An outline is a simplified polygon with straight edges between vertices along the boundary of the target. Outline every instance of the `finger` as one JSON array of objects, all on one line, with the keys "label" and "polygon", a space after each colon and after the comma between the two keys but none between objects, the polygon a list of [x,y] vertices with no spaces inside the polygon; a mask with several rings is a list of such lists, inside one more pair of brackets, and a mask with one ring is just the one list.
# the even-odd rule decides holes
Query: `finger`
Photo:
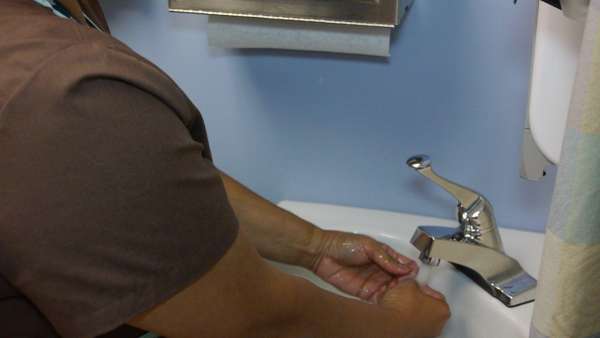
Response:
[{"label": "finger", "polygon": [[416,261],[410,258],[400,254],[389,246],[385,244],[382,244],[386,253],[393,257],[399,262],[404,265],[408,266],[411,273],[413,272],[416,274],[418,274],[420,268]]},{"label": "finger", "polygon": [[397,261],[404,265],[408,265],[412,263],[415,263],[415,261],[403,255],[402,255],[388,245],[386,244],[381,244],[382,248],[383,247],[387,254],[394,258]]},{"label": "finger", "polygon": [[413,275],[406,275],[394,279],[390,281],[387,285],[387,289],[390,290],[395,288],[402,284],[406,283],[407,282],[411,282],[415,281]]},{"label": "finger", "polygon": [[388,289],[388,285],[386,284],[385,284],[381,287],[375,292],[372,295],[368,300],[368,302],[375,304],[379,304],[383,296],[384,296]]},{"label": "finger", "polygon": [[349,293],[366,300],[371,297],[372,294],[378,290],[384,285],[388,284],[394,280],[392,276],[375,266],[373,266],[377,268],[370,270],[370,269],[364,272],[360,272],[355,281],[357,283],[351,283],[341,286],[350,290]]},{"label": "finger", "polygon": [[419,273],[420,269],[420,267],[417,262],[413,261],[412,262],[408,264],[411,270],[411,273],[414,273],[415,276]]},{"label": "finger", "polygon": [[[367,247],[366,253],[370,260],[374,262],[378,265],[384,270],[392,274],[398,275],[399,274],[405,274],[410,273],[413,269],[410,265],[402,264],[400,260],[395,257],[391,256],[386,250],[384,246],[379,243],[375,243]],[[407,263],[411,263],[408,260]]]},{"label": "finger", "polygon": [[361,272],[362,282],[360,287],[358,291],[355,295],[363,300],[367,300],[384,285],[392,281],[392,277],[388,274],[373,264],[371,267]]},{"label": "finger", "polygon": [[415,279],[416,275],[412,274],[405,275],[395,279],[388,285],[388,289],[392,289],[401,284],[410,281],[415,281]]},{"label": "finger", "polygon": [[419,269],[419,266],[416,261],[410,258],[400,254],[389,246],[384,244],[384,248],[388,254],[395,258],[397,260],[402,264],[409,266],[409,267],[412,273],[413,272],[418,273]]},{"label": "finger", "polygon": [[445,301],[445,296],[441,293],[435,290],[427,285],[423,284],[424,285],[420,285],[421,291],[425,294],[439,300],[444,301]]}]

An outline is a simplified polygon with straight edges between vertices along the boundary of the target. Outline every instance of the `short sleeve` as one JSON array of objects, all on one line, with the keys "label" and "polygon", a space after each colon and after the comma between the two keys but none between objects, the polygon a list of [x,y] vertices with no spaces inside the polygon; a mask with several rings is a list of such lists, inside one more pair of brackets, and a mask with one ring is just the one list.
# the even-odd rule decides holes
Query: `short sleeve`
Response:
[{"label": "short sleeve", "polygon": [[146,61],[132,54],[93,44],[71,47],[48,61],[7,105],[0,116],[0,251],[0,273],[29,299],[52,324],[60,335],[67,338],[96,336],[111,330],[137,315],[165,301],[203,275],[224,255],[235,239],[238,227],[218,172],[211,162],[203,124],[197,111],[171,80]]}]

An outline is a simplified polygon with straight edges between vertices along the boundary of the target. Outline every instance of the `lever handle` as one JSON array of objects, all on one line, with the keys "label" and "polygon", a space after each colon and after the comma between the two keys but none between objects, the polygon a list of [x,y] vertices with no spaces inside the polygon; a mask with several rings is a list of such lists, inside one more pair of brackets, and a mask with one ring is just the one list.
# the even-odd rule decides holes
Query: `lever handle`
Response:
[{"label": "lever handle", "polygon": [[441,187],[457,199],[460,204],[464,207],[467,208],[483,197],[483,196],[472,190],[442,177],[435,173],[432,167],[432,162],[429,156],[425,155],[417,155],[408,159],[407,164],[409,166]]}]

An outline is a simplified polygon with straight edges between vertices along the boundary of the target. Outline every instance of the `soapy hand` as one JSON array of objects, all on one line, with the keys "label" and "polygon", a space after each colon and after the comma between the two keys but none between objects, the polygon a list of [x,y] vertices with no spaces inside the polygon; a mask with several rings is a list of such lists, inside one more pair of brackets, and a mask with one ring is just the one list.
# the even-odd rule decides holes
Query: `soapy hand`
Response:
[{"label": "soapy hand", "polygon": [[318,235],[319,254],[312,267],[313,272],[321,278],[346,293],[371,302],[377,302],[379,296],[383,294],[383,290],[393,287],[401,278],[409,276],[415,277],[418,271],[418,265],[411,259],[401,255],[387,245],[366,236],[336,231],[324,231]]}]

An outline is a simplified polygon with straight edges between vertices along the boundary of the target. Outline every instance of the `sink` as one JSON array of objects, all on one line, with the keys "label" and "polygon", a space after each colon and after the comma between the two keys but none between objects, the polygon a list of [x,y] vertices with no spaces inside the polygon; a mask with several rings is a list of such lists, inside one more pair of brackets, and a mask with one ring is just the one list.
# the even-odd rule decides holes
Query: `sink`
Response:
[{"label": "sink", "polygon": [[[429,285],[445,294],[453,314],[441,337],[449,338],[529,338],[529,327],[533,312],[533,303],[526,304],[510,309],[491,296],[448,263],[444,262],[430,272]],[[414,259],[418,258],[418,251],[410,245],[409,240],[418,225],[435,225],[456,227],[457,221],[408,214],[302,202],[282,201],[279,206],[325,229],[338,230],[368,235],[391,246],[399,252]],[[501,228],[500,232],[503,239],[506,253],[517,259],[528,273],[537,278],[544,240],[543,234]],[[277,263],[272,264],[286,272],[309,280],[321,288],[343,295],[339,291],[325,283],[309,271],[298,267]]]}]

